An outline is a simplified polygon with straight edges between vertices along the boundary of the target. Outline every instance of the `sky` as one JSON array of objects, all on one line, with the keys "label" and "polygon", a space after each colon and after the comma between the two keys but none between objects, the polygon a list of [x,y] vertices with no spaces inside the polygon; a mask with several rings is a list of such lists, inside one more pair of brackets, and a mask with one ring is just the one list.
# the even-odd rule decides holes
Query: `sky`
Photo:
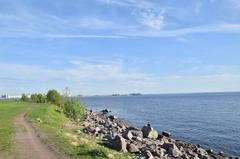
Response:
[{"label": "sky", "polygon": [[43,0],[0,0],[0,94],[43,93],[50,89],[56,89],[60,91],[68,86],[74,96],[79,94],[88,95],[101,95],[117,93],[130,93],[137,92],[149,94],[166,93],[211,92],[240,91],[240,0],[234,0],[103,0],[59,0],[55,1]]}]

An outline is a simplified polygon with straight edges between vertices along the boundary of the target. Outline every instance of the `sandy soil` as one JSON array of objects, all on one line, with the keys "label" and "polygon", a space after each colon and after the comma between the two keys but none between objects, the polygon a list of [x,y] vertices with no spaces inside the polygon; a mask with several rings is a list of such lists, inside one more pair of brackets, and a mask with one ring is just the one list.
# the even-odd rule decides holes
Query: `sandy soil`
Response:
[{"label": "sandy soil", "polygon": [[15,124],[17,128],[16,138],[17,142],[17,156],[13,158],[22,159],[66,159],[66,157],[56,152],[47,145],[43,143],[41,139],[39,138],[34,129],[26,120],[24,116],[24,114],[22,114],[16,118]]}]

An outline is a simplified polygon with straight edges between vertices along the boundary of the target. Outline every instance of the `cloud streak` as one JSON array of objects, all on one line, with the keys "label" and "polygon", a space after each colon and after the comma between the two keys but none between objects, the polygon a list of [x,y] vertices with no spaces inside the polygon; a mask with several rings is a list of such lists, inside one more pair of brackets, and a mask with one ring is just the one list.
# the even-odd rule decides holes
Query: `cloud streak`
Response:
[{"label": "cloud streak", "polygon": [[[76,38],[101,38],[112,39],[133,38],[144,37],[153,38],[176,37],[180,37],[191,34],[218,33],[229,33],[227,34],[235,33],[240,34],[240,23],[229,23],[225,22],[208,24],[197,25],[189,27],[186,25],[177,25],[171,28],[171,22],[169,19],[170,14],[168,9],[165,7],[157,7],[158,5],[146,0],[141,1],[133,0],[97,0],[104,4],[121,6],[126,8],[128,7],[134,9],[130,11],[130,16],[134,19],[131,21],[119,21],[116,19],[108,18],[107,16],[87,15],[83,15],[78,17],[74,16],[70,18],[65,17],[48,13],[32,13],[26,11],[18,13],[0,13],[0,37],[3,38]],[[195,3],[195,13],[198,14],[203,6],[202,2]],[[233,3],[236,3],[235,0],[229,0]]]}]

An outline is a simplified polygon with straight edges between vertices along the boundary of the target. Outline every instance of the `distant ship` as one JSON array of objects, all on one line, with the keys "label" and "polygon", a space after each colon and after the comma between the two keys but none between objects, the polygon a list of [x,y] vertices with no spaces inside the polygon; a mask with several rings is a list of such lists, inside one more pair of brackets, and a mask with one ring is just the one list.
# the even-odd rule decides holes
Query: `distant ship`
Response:
[{"label": "distant ship", "polygon": [[112,96],[120,96],[120,94],[112,94]]},{"label": "distant ship", "polygon": [[132,93],[128,95],[135,96],[139,96],[143,94],[140,93]]}]

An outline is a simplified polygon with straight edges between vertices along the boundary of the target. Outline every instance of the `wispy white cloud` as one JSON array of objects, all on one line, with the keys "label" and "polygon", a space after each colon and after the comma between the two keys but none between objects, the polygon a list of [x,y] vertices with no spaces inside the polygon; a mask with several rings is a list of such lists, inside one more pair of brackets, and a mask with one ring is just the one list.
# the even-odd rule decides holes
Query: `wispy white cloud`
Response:
[{"label": "wispy white cloud", "polygon": [[[18,88],[27,84],[32,85],[45,84],[45,86],[53,87],[56,86],[59,88],[63,88],[66,84],[75,85],[74,91],[84,89],[80,88],[83,84],[90,85],[94,85],[94,83],[98,84],[103,83],[103,86],[98,88],[93,88],[93,86],[89,86],[88,90],[89,89],[95,89],[95,91],[101,92],[100,90],[107,86],[105,83],[110,81],[112,82],[108,84],[113,87],[120,88],[122,83],[129,86],[132,85],[132,88],[128,87],[129,90],[134,89],[138,85],[142,84],[146,84],[154,79],[152,75],[144,73],[140,71],[130,70],[125,70],[121,61],[118,60],[114,61],[93,61],[91,62],[84,60],[79,59],[74,61],[68,61],[73,64],[72,66],[67,68],[61,69],[48,68],[42,67],[36,65],[32,65],[8,63],[0,63],[0,71],[1,73],[0,78],[0,82],[12,87]],[[111,84],[116,84],[115,86]],[[11,86],[8,84],[12,84]],[[12,82],[17,81],[19,82]]]},{"label": "wispy white cloud", "polygon": [[145,30],[147,31],[141,31],[129,32],[122,35],[128,36],[145,37],[179,37],[191,34],[204,33],[240,33],[240,23],[233,24],[229,24],[225,23],[224,24],[208,25],[198,26],[194,27],[184,28],[169,30],[151,31]]},{"label": "wispy white cloud", "polygon": [[[65,18],[47,13],[45,14],[39,14],[29,13],[26,11],[20,14],[0,14],[0,37],[8,37],[41,38],[117,38],[140,37],[158,38],[171,37],[176,37],[181,40],[183,36],[192,34],[205,33],[240,33],[240,23],[220,23],[216,23],[197,25],[188,27],[188,25],[177,25],[174,27],[169,27],[169,17],[165,7],[160,7],[152,2],[145,0],[141,1],[133,0],[97,0],[102,3],[128,7],[132,8],[131,16],[136,19],[130,23],[126,23],[100,16],[91,16],[87,15],[78,17]],[[195,6],[195,13],[198,14],[203,6],[203,2],[198,1]],[[237,3],[236,0],[229,0],[233,3]]]},{"label": "wispy white cloud", "polygon": [[138,19],[139,22],[143,25],[155,30],[160,30],[164,27],[165,23],[164,19],[163,12],[159,13],[155,13],[154,11],[150,10],[146,10],[141,12],[141,16]]}]

